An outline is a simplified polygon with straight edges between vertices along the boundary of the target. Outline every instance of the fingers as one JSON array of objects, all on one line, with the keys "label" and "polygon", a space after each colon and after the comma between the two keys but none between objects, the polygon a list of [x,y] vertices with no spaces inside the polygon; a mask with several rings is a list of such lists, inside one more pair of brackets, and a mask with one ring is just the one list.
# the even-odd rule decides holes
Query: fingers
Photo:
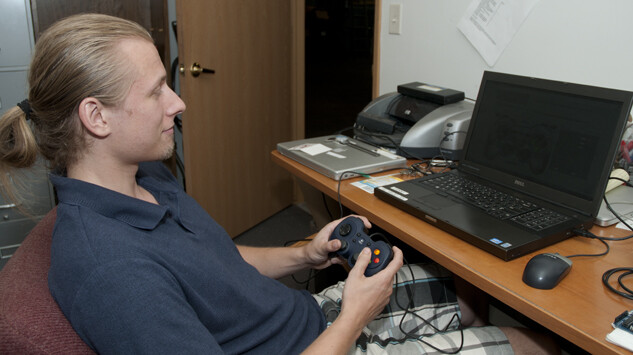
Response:
[{"label": "fingers", "polygon": [[361,219],[363,222],[366,228],[369,229],[372,227],[371,223],[369,221],[366,217],[357,215],[351,215],[353,216]]},{"label": "fingers", "polygon": [[341,241],[338,239],[334,239],[332,240],[331,240],[327,243],[326,248],[329,253],[338,251],[341,247]]},{"label": "fingers", "polygon": [[350,270],[350,274],[353,273],[359,276],[364,276],[365,271],[367,267],[371,261],[371,252],[369,248],[365,246],[361,252],[358,257],[351,271]]},{"label": "fingers", "polygon": [[369,229],[372,227],[372,226],[368,219],[364,216],[362,216],[354,214],[350,214],[350,215],[344,217],[329,223],[333,225],[332,228],[332,230],[341,222],[345,219],[349,217],[356,217],[362,220],[365,227]]},{"label": "fingers", "polygon": [[398,247],[394,246],[392,248],[393,253],[393,257],[385,269],[388,269],[391,274],[395,275],[395,274],[403,265],[403,253]]},{"label": "fingers", "polygon": [[[381,274],[385,274],[392,278],[396,273],[403,265],[403,254],[399,247],[392,247],[393,255],[392,259],[387,266],[376,275]],[[367,267],[371,262],[371,250],[366,247],[362,251],[359,255],[354,266],[350,272],[365,274],[364,273]]]}]

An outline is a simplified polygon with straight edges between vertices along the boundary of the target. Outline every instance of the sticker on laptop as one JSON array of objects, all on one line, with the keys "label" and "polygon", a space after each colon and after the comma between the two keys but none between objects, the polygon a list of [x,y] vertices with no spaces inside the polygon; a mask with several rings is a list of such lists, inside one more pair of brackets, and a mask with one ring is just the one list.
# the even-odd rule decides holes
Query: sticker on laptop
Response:
[{"label": "sticker on laptop", "polygon": [[503,241],[497,238],[491,238],[489,241],[504,248],[508,248],[512,246],[512,244],[507,242],[503,242]]},{"label": "sticker on laptop", "polygon": [[310,155],[313,156],[326,152],[330,151],[332,149],[322,144],[318,143],[316,144],[303,144],[290,148],[290,150],[298,150]]}]

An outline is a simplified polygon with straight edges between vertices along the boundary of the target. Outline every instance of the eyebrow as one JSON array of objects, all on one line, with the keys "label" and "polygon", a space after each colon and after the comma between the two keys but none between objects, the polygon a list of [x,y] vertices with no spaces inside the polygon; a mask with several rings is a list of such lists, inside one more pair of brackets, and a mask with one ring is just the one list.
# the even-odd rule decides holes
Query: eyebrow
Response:
[{"label": "eyebrow", "polygon": [[153,88],[157,88],[155,87],[160,86],[165,82],[166,82],[166,75],[162,75],[164,76],[160,76],[162,77],[154,83]]},{"label": "eyebrow", "polygon": [[148,95],[152,95],[157,89],[161,87],[164,82],[166,82],[166,75],[163,75],[157,80],[153,82],[151,86],[147,87],[150,89],[147,91]]}]

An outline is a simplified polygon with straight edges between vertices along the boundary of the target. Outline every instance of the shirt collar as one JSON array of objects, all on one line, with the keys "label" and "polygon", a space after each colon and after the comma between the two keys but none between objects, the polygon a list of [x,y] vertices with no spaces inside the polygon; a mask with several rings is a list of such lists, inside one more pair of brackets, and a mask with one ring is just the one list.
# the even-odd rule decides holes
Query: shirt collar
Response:
[{"label": "shirt collar", "polygon": [[159,205],[146,202],[87,182],[57,175],[51,173],[50,178],[56,190],[60,203],[79,206],[91,209],[101,215],[121,221],[137,228],[149,230],[156,228],[163,219],[175,206],[170,206],[170,202],[175,198],[164,198],[163,193],[176,193],[169,188],[159,188],[161,183],[149,176],[137,177],[137,183],[154,194],[155,198],[159,201]]}]

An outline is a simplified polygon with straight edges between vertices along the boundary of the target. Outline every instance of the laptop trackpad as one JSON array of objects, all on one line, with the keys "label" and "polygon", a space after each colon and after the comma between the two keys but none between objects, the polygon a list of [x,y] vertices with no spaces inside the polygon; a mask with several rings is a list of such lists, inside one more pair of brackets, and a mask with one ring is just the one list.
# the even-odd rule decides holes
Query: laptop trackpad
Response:
[{"label": "laptop trackpad", "polygon": [[430,194],[432,195],[424,196],[425,197],[414,199],[418,202],[426,206],[430,207],[434,209],[440,209],[445,208],[451,206],[455,204],[455,202],[451,200],[441,196],[434,194]]}]

